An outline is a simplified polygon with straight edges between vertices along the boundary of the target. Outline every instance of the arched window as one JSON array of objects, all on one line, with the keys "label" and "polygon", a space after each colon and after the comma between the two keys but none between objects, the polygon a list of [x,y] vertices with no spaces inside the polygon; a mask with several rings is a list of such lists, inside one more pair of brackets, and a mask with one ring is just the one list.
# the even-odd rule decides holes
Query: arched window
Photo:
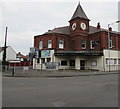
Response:
[{"label": "arched window", "polygon": [[39,42],[39,49],[43,49],[43,41],[41,39]]},{"label": "arched window", "polygon": [[48,40],[48,48],[52,48],[52,40]]}]

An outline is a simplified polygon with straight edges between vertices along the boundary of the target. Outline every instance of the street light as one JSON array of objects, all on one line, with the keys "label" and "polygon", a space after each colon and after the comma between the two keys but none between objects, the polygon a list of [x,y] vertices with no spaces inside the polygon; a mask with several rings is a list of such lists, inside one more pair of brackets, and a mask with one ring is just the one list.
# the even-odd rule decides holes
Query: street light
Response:
[{"label": "street light", "polygon": [[110,71],[110,47],[111,49],[110,44],[110,29],[109,31],[110,25],[112,25],[116,23],[120,23],[120,19],[119,21],[116,21],[112,23],[108,24],[108,44],[109,56],[109,73]]}]

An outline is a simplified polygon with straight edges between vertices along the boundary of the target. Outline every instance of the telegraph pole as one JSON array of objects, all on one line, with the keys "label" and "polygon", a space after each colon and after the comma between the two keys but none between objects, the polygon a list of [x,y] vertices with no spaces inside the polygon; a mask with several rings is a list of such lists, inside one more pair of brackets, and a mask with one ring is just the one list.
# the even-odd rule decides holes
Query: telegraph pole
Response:
[{"label": "telegraph pole", "polygon": [[2,71],[5,72],[6,59],[6,49],[7,37],[7,31],[8,27],[6,27],[5,37],[5,41],[3,49],[3,56],[2,67]]}]

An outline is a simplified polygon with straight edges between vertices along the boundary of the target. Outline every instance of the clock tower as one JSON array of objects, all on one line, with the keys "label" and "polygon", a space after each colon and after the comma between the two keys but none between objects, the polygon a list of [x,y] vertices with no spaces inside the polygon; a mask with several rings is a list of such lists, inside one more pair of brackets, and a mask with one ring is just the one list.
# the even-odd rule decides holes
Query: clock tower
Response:
[{"label": "clock tower", "polygon": [[81,3],[79,3],[70,21],[69,20],[70,26],[70,32],[71,36],[88,36],[89,32],[89,21],[90,21],[86,15],[80,4]]},{"label": "clock tower", "polygon": [[[69,20],[70,26],[69,25],[71,39],[70,46],[72,47],[70,47],[72,51],[87,51],[89,47],[88,48],[89,44],[88,38],[89,34],[89,21],[90,21],[86,15],[80,4],[81,3],[79,3],[70,21]],[[83,46],[84,44],[84,48]]]}]

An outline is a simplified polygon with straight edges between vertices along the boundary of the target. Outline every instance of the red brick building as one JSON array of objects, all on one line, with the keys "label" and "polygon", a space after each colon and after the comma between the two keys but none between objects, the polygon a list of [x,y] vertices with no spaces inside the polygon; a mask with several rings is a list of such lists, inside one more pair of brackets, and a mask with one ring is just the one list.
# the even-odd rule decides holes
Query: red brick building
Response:
[{"label": "red brick building", "polygon": [[[76,9],[72,17],[69,22],[69,26],[55,28],[41,35],[38,35],[34,37],[34,47],[40,50],[41,50],[41,57],[39,61],[34,62],[36,66],[34,67],[40,69],[46,67],[43,64],[47,62],[59,62],[60,64],[59,69],[67,69],[71,68],[85,70],[83,69],[88,69],[107,70],[108,68],[108,64],[109,62],[111,66],[111,70],[118,70],[118,67],[120,64],[119,52],[120,48],[120,33],[118,32],[112,31],[112,28],[109,28],[110,32],[110,50],[108,50],[108,30],[106,29],[101,28],[101,26],[99,22],[96,26],[97,27],[91,26],[89,24],[90,20],[85,13],[80,4],[79,4]],[[109,52],[111,52],[111,56],[109,55],[108,57]],[[46,55],[47,52],[49,52],[49,57],[48,54]],[[112,66],[114,65],[115,67]]]}]

